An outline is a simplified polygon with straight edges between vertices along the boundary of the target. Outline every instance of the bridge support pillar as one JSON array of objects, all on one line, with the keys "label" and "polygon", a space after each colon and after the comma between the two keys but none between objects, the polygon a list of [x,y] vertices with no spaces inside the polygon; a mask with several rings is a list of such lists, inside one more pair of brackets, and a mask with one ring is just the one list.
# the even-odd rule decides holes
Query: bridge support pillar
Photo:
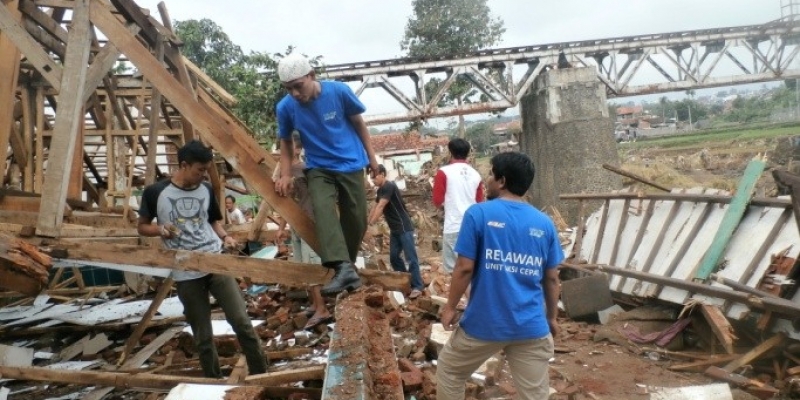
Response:
[{"label": "bridge support pillar", "polygon": [[[602,168],[603,163],[619,166],[619,159],[612,120],[609,115],[605,87],[598,79],[594,68],[569,68],[548,71],[537,77],[533,91],[521,99],[520,108],[522,119],[522,134],[519,148],[533,159],[536,170],[535,178],[529,194],[530,202],[540,209],[554,205],[570,225],[577,224],[579,203],[572,201],[559,201],[559,194],[589,192],[607,192],[623,188],[621,177]],[[587,214],[593,210],[587,209]]]}]

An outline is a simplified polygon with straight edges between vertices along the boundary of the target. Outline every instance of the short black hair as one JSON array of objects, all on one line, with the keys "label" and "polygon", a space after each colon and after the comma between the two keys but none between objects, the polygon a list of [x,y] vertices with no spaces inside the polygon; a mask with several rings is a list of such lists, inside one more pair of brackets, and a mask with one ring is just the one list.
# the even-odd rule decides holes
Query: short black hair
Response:
[{"label": "short black hair", "polygon": [[468,157],[471,147],[469,143],[464,139],[460,138],[456,138],[451,140],[448,144],[448,149],[452,156],[456,159],[465,159]]},{"label": "short black hair", "polygon": [[231,195],[228,195],[224,198],[229,199],[234,203],[236,203],[236,199]]},{"label": "short black hair", "polygon": [[378,174],[382,174],[385,176],[387,175],[387,171],[384,165],[379,163],[377,172]]},{"label": "short black hair", "polygon": [[495,180],[505,178],[505,186],[508,191],[518,196],[523,196],[532,184],[535,173],[535,169],[532,161],[527,155],[517,152],[505,152],[495,155],[491,160],[492,169],[491,172]]},{"label": "short black hair", "polygon": [[190,165],[197,163],[205,164],[213,161],[213,154],[210,148],[207,147],[197,140],[192,140],[187,143],[177,151],[178,163],[180,164],[184,162]]}]

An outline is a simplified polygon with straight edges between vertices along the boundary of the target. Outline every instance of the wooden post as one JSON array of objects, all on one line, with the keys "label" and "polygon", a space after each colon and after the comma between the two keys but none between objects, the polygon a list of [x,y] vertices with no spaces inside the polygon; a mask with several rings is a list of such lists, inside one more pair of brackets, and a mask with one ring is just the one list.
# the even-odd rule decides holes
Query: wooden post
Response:
[{"label": "wooden post", "polygon": [[[148,185],[155,183],[157,166],[156,163],[156,158],[158,147],[158,128],[160,123],[161,107],[162,100],[161,95],[157,88],[153,86],[152,91],[150,109],[150,122],[148,132],[148,143],[145,178],[145,184]],[[156,58],[163,63],[164,53],[164,38],[159,34],[159,39],[156,45]]]},{"label": "wooden post", "polygon": [[89,0],[76,0],[74,4],[71,28],[69,34],[64,74],[62,80],[63,89],[59,94],[59,107],[50,148],[63,151],[52,151],[48,161],[47,176],[43,186],[42,205],[37,224],[37,234],[45,236],[59,236],[67,194],[71,164],[82,118],[83,103],[80,97],[84,90],[90,46]]},{"label": "wooden post", "polygon": [[81,200],[82,198],[84,172],[83,171],[84,145],[85,113],[85,108],[81,112],[81,116],[78,127],[78,131],[74,146],[74,153],[72,159],[68,189],[67,194],[67,198]]},{"label": "wooden post", "polygon": [[[3,56],[0,59],[0,176],[5,176],[6,162],[13,120],[14,103],[19,71],[20,61],[20,53],[18,49],[9,37],[7,32],[0,28],[0,52]],[[21,20],[21,15],[18,9],[18,0],[0,0],[0,7],[10,12],[16,21]]]},{"label": "wooden post", "polygon": [[22,117],[23,139],[25,151],[27,152],[26,162],[23,168],[23,190],[27,192],[33,192],[34,159],[33,155],[34,135],[34,128],[35,93],[33,89],[26,87],[21,89]]},{"label": "wooden post", "polygon": [[45,125],[44,106],[44,88],[40,86],[36,90],[35,102],[36,106],[36,120],[35,159],[34,184],[34,192],[38,193],[42,192],[44,170],[43,166],[44,150],[44,129]]}]

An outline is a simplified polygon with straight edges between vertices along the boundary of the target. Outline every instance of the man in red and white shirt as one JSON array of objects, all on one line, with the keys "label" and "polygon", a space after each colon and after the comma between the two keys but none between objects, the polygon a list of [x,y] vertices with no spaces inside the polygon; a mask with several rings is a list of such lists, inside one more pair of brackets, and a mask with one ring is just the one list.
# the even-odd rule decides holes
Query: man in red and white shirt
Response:
[{"label": "man in red and white shirt", "polygon": [[450,163],[438,170],[434,179],[433,190],[433,200],[435,207],[444,209],[443,238],[443,265],[448,272],[452,272],[456,263],[455,243],[460,230],[463,216],[467,208],[476,203],[483,201],[484,196],[481,175],[471,166],[466,161],[470,151],[470,145],[465,139],[457,138],[449,142],[448,147],[451,157]]}]

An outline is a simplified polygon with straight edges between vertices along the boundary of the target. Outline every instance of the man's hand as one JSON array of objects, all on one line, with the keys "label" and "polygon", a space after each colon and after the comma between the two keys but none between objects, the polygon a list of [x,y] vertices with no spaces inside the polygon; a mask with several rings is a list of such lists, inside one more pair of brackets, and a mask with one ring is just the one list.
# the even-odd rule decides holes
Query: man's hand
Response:
[{"label": "man's hand", "polygon": [[282,176],[275,184],[275,190],[279,195],[284,197],[288,196],[292,193],[293,189],[293,178],[290,176]]},{"label": "man's hand", "polygon": [[456,312],[455,308],[445,306],[442,311],[441,316],[441,322],[443,326],[446,331],[453,331],[456,326],[458,321],[455,320]]},{"label": "man's hand", "polygon": [[373,159],[371,159],[368,168],[370,175],[370,176],[373,180],[376,176],[378,172],[378,164],[377,160]]},{"label": "man's hand", "polygon": [[162,238],[167,239],[172,239],[178,237],[181,233],[180,229],[175,226],[168,223],[163,225],[159,226],[159,233]]},{"label": "man's hand", "polygon": [[230,236],[226,236],[223,242],[223,246],[227,249],[236,249],[238,245],[238,243],[234,237]]},{"label": "man's hand", "polygon": [[556,318],[549,318],[548,321],[549,328],[552,335],[554,339],[559,335],[560,331],[560,326],[559,326]]},{"label": "man's hand", "polygon": [[289,237],[290,236],[288,231],[284,229],[279,229],[276,235],[276,239],[278,243],[284,243]]}]

